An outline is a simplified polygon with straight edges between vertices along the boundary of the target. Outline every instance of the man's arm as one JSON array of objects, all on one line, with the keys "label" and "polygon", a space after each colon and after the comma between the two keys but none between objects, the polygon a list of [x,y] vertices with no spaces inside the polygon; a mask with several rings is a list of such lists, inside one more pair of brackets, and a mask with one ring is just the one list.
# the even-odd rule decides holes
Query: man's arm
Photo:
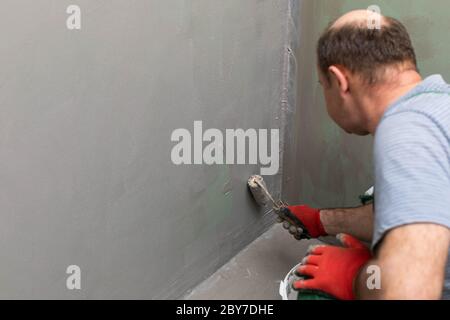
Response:
[{"label": "man's arm", "polygon": [[373,204],[353,208],[333,209],[324,209],[320,210],[320,219],[326,232],[330,235],[336,235],[342,233],[350,234],[363,241],[371,242],[373,234]]},{"label": "man's arm", "polygon": [[[450,241],[450,232],[447,227],[435,224],[420,223],[402,226],[389,231],[377,248],[374,259],[370,260],[362,269],[355,281],[356,296],[361,299],[437,299],[441,297],[445,273],[445,269]],[[369,290],[367,286],[367,275],[366,268],[371,265],[379,265],[381,276],[381,289]]]},{"label": "man's arm", "polygon": [[[334,235],[342,233],[350,234],[363,241],[371,242],[373,231],[373,204],[353,208],[325,209],[318,209],[312,208],[306,205],[300,205],[285,207],[280,213],[280,222],[284,222],[283,226],[291,232],[295,237],[295,232],[299,226],[303,231],[303,238],[317,238],[321,236]],[[283,217],[287,217],[292,214],[300,223],[296,222],[288,221]],[[291,229],[293,223],[295,227],[293,233]]]}]

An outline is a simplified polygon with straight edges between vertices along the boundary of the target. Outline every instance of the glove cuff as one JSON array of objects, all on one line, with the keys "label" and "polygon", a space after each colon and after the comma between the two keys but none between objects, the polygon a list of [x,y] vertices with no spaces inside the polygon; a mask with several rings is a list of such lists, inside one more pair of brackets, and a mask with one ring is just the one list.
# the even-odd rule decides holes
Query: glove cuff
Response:
[{"label": "glove cuff", "polygon": [[328,234],[325,229],[322,223],[320,216],[320,211],[319,209],[316,218],[316,220],[317,230],[319,234],[318,236],[327,236]]}]

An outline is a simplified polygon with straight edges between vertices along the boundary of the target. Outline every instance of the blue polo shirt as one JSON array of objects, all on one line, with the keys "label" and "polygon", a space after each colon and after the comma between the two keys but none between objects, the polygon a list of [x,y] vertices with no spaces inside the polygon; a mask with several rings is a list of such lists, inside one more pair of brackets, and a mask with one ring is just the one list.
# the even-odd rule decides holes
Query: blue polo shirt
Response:
[{"label": "blue polo shirt", "polygon": [[[376,129],[374,147],[375,183],[375,213],[374,234],[372,247],[376,246],[383,237],[390,229],[404,225],[415,223],[433,223],[450,227],[450,87],[440,75],[434,75],[427,78],[412,90],[388,107]],[[445,287],[442,298],[450,299],[450,265],[448,260]]]}]

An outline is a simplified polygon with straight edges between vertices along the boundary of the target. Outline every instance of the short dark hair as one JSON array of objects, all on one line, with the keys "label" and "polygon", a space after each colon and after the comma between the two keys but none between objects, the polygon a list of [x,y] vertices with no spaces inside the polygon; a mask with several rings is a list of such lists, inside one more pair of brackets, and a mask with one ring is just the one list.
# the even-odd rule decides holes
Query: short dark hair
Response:
[{"label": "short dark hair", "polygon": [[396,19],[388,17],[383,17],[383,22],[380,29],[370,28],[366,25],[359,24],[348,24],[338,27],[329,26],[323,33],[318,41],[317,50],[318,64],[319,68],[329,81],[329,77],[328,68],[333,65],[341,65],[349,69],[352,73],[359,74],[366,83],[373,84],[381,80],[382,76],[381,73],[386,67],[397,65],[404,63],[410,63],[412,68],[417,69],[417,64],[415,52],[409,35],[404,25]]}]

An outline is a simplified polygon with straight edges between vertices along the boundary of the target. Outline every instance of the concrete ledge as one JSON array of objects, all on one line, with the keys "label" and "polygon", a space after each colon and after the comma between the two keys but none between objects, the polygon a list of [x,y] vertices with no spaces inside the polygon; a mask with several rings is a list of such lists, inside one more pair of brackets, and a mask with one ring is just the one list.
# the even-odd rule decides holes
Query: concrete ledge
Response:
[{"label": "concrete ledge", "polygon": [[232,299],[268,299],[281,299],[279,293],[279,284],[290,270],[294,266],[303,258],[309,245],[318,243],[318,241],[297,241],[278,223],[253,242],[217,271],[210,277],[188,293],[184,298],[188,300],[203,299],[227,300]]}]

